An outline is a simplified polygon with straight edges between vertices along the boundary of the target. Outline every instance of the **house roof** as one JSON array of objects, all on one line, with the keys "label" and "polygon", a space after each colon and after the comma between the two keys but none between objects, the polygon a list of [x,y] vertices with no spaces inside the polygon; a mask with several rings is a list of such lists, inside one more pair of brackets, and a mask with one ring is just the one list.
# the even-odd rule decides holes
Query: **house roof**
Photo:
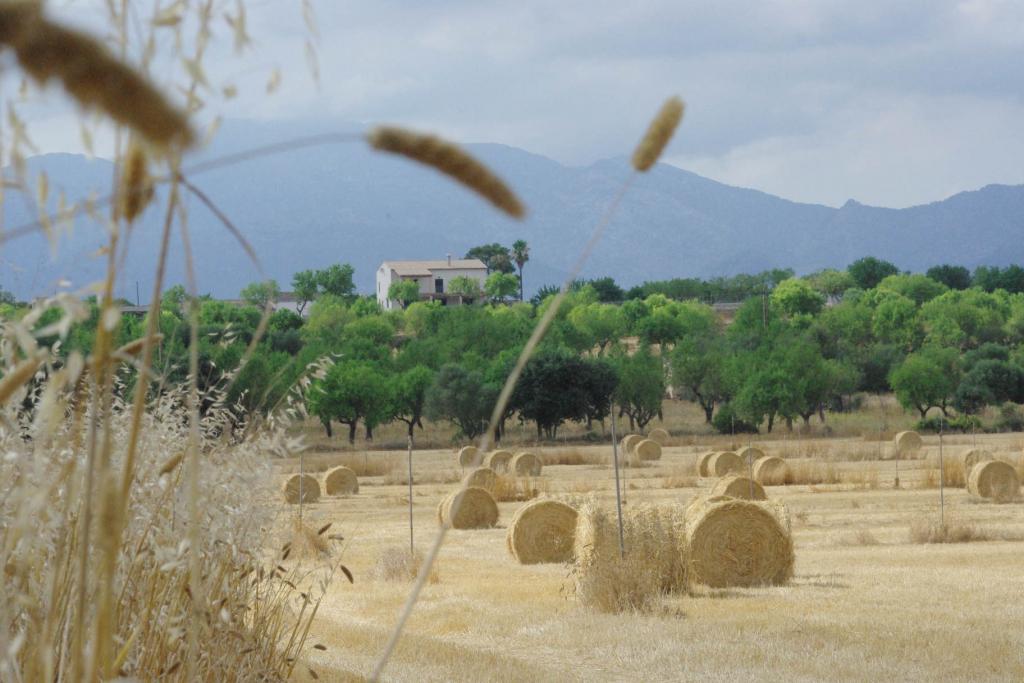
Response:
[{"label": "house roof", "polygon": [[393,270],[400,276],[430,276],[434,270],[471,270],[475,269],[486,270],[485,264],[480,259],[452,259],[450,263],[446,260],[400,261],[385,261],[383,265]]}]

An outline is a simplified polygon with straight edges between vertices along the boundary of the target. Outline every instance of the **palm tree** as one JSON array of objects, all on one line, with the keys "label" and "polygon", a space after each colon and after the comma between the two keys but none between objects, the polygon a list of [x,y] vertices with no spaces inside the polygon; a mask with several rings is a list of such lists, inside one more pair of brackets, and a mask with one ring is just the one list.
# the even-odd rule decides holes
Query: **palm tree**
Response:
[{"label": "palm tree", "polygon": [[529,248],[526,241],[520,239],[515,241],[512,246],[512,250],[513,258],[519,270],[520,301],[523,301],[523,277],[522,272],[524,264],[529,260]]}]

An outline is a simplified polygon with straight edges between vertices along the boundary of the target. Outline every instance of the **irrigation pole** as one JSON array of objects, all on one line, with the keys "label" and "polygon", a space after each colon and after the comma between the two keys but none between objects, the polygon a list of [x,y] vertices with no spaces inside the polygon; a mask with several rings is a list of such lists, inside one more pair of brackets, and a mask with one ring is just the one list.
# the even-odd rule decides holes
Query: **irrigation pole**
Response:
[{"label": "irrigation pole", "polygon": [[624,558],[624,535],[622,511],[621,488],[620,483],[618,453],[616,431],[616,417],[614,411],[614,404],[612,404],[611,417],[611,434],[613,454],[613,462],[615,473],[616,496],[618,527],[620,554],[620,558]]},{"label": "irrigation pole", "polygon": [[413,442],[413,437],[411,433],[408,436],[408,487],[409,531],[410,554],[414,556],[414,536],[413,513],[413,464],[412,460]]},{"label": "irrigation pole", "polygon": [[944,467],[943,444],[943,420],[940,418],[939,441],[939,480],[940,502],[940,526],[944,528]]},{"label": "irrigation pole", "polygon": [[299,454],[299,523],[301,527],[303,519],[304,491],[304,455],[302,451]]}]

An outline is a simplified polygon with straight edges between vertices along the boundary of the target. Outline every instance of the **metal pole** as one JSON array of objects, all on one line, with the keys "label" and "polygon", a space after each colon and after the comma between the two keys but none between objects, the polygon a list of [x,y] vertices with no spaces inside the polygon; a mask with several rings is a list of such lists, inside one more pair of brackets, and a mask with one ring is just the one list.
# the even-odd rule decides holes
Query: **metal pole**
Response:
[{"label": "metal pole", "polygon": [[616,421],[614,411],[614,404],[612,404],[612,410],[611,433],[613,453],[613,462],[615,473],[616,497],[620,554],[620,558],[624,558],[624,535],[622,509],[622,502],[619,472],[618,451],[616,433]]},{"label": "metal pole", "polygon": [[414,554],[414,536],[413,513],[413,463],[412,459],[413,441],[413,437],[411,432],[408,437],[408,487],[409,509],[409,529],[410,555]]},{"label": "metal pole", "polygon": [[944,528],[944,467],[943,444],[943,422],[940,418],[939,443],[939,478],[940,500],[940,526]]},{"label": "metal pole", "polygon": [[304,454],[300,451],[299,458],[300,469],[299,476],[300,474],[299,485],[299,522],[301,527],[303,516],[304,492]]}]

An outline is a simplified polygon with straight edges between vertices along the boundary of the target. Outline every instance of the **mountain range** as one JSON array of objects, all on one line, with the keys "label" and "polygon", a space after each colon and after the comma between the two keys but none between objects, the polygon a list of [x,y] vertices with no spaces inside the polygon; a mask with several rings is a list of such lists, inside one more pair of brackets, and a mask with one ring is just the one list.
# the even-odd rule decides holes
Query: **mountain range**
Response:
[{"label": "mountain range", "polygon": [[[515,222],[432,170],[373,152],[354,136],[349,142],[303,147],[190,176],[192,181],[224,212],[253,245],[265,272],[287,290],[294,271],[344,262],[354,265],[359,291],[373,292],[375,268],[385,259],[443,259],[446,254],[461,256],[474,245],[526,239],[532,254],[523,274],[527,293],[563,279],[585,241],[631,173],[626,156],[575,168],[517,148],[494,144],[468,144],[468,148],[505,178],[529,207],[526,221]],[[850,201],[838,208],[790,201],[755,190],[730,186],[663,163],[649,173],[636,178],[582,274],[586,277],[612,276],[622,285],[675,277],[711,277],[789,266],[802,274],[826,267],[843,267],[864,255],[876,255],[914,272],[942,262],[972,267],[1024,262],[1024,186],[991,185],[924,205],[892,210]],[[101,226],[83,218],[53,246],[40,233],[0,244],[0,286],[21,298],[53,293],[63,278],[77,287],[101,279],[106,261],[97,254],[105,239]],[[261,276],[234,239],[203,204],[191,195],[187,202],[188,225],[200,291],[227,298]],[[28,159],[29,175],[47,174],[51,198],[63,191],[69,200],[108,193],[113,170],[109,161],[67,154],[47,154]],[[186,165],[327,130],[358,131],[353,127],[232,121],[225,124],[214,143]],[[132,231],[117,294],[131,300],[149,300],[162,219],[157,201]],[[36,219],[33,203],[8,190],[3,203],[3,226],[8,230]],[[185,262],[177,231],[168,268],[169,284],[184,282]]]}]

